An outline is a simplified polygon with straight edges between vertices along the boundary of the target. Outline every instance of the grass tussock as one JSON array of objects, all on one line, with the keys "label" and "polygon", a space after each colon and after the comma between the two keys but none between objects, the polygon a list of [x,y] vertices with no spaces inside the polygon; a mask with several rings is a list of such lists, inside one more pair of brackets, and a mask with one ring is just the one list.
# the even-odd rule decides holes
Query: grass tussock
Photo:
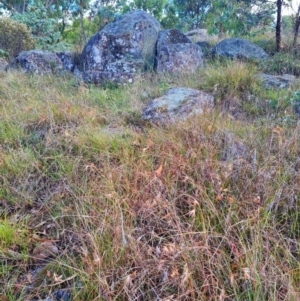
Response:
[{"label": "grass tussock", "polygon": [[[133,86],[114,88],[103,88],[74,85],[73,79],[38,78],[12,74],[1,75],[0,90],[0,250],[1,261],[0,280],[0,295],[3,300],[33,300],[64,295],[73,300],[283,300],[299,301],[300,268],[299,151],[299,125],[282,123],[270,106],[268,115],[253,115],[251,120],[233,118],[230,110],[226,111],[233,97],[240,104],[246,103],[245,92],[252,94],[267,104],[266,94],[254,78],[255,68],[245,63],[229,63],[218,68],[208,66],[205,71],[185,78],[158,77],[140,78]],[[218,107],[208,114],[165,127],[145,126],[139,118],[141,109],[147,101],[162,94],[167,88],[178,85],[215,91],[216,99],[225,104],[222,110]],[[58,251],[48,251],[51,256],[38,261],[38,249],[42,244],[49,246],[55,245]],[[248,105],[254,106],[258,103],[248,99]],[[289,97],[291,91],[285,91],[283,97]]]}]

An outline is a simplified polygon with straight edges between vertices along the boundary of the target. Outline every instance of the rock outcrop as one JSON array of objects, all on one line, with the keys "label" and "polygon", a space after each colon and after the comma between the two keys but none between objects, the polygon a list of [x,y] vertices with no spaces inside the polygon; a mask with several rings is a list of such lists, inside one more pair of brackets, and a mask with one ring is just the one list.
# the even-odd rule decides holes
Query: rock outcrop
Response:
[{"label": "rock outcrop", "polygon": [[243,39],[235,38],[229,38],[231,39],[226,39],[217,44],[211,51],[212,55],[215,56],[230,58],[237,59],[264,59],[268,57],[268,55],[263,49],[247,40]]},{"label": "rock outcrop", "polygon": [[34,73],[38,74],[43,75],[54,73],[61,73],[64,69],[63,63],[58,56],[54,53],[49,52],[45,51],[35,50],[29,51],[23,51],[15,58],[8,65],[7,69],[20,69],[26,73]]},{"label": "rock outcrop", "polygon": [[265,88],[268,89],[283,89],[288,87],[292,85],[296,81],[296,77],[294,75],[286,74],[281,75],[277,76],[268,74],[259,74],[257,77],[262,83]]},{"label": "rock outcrop", "polygon": [[193,72],[199,67],[203,66],[202,49],[197,45],[192,43],[180,30],[176,29],[172,29],[170,30],[165,30],[160,32],[157,43],[157,48],[156,61],[155,66],[158,73],[167,72],[175,74],[185,72]]},{"label": "rock outcrop", "polygon": [[143,112],[142,117],[144,120],[149,121],[156,124],[164,124],[176,121],[183,120],[192,115],[198,115],[202,114],[213,106],[214,100],[213,96],[198,90],[182,87],[177,87],[169,90],[161,97],[155,99],[150,102],[147,106]]},{"label": "rock outcrop", "polygon": [[[85,46],[81,55],[81,69],[87,74],[91,72],[108,72],[109,74],[116,73],[134,73],[153,67],[155,52],[155,48],[160,26],[159,22],[147,13],[141,10],[137,10],[123,15],[107,25],[99,32],[92,37]],[[97,77],[101,79],[102,75]],[[117,75],[114,77],[120,77]]]},{"label": "rock outcrop", "polygon": [[56,52],[56,54],[59,58],[61,61],[63,65],[64,70],[68,72],[74,72],[74,70],[79,63],[80,62],[76,62],[75,53],[67,51],[68,52]]}]

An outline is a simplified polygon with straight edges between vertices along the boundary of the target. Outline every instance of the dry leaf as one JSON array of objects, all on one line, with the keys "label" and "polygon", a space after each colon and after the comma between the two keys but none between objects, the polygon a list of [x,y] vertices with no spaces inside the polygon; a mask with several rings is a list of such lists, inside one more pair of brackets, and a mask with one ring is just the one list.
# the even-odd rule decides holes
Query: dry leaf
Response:
[{"label": "dry leaf", "polygon": [[144,149],[143,147],[143,152],[147,151],[150,147],[154,145],[153,141],[149,140],[147,141],[147,145]]},{"label": "dry leaf", "polygon": [[132,278],[130,274],[128,275],[127,275],[126,279],[125,277],[124,285],[126,288],[130,288],[132,285]]},{"label": "dry leaf", "polygon": [[163,167],[163,163],[161,163],[159,167],[155,172],[155,175],[158,177],[160,177],[162,173]]},{"label": "dry leaf", "polygon": [[261,202],[261,200],[260,196],[257,196],[253,199],[253,203],[258,204],[262,203]]},{"label": "dry leaf", "polygon": [[100,258],[96,252],[94,252],[93,255],[93,259],[94,263],[99,264],[100,262]]},{"label": "dry leaf", "polygon": [[219,301],[224,301],[226,296],[225,291],[225,290],[226,289],[222,288],[221,293],[219,297]]},{"label": "dry leaf", "polygon": [[47,270],[46,274],[49,279],[51,276],[51,271]]},{"label": "dry leaf", "polygon": [[56,282],[62,282],[62,278],[63,276],[62,275],[58,276],[55,272],[53,275],[53,278],[54,282],[58,283]]},{"label": "dry leaf", "polygon": [[[29,272],[26,276],[27,280],[31,285],[32,283],[32,276]],[[0,298],[0,300],[1,300],[1,299]]]},{"label": "dry leaf", "polygon": [[195,217],[196,210],[194,209],[190,211],[189,210],[188,215],[191,217]]},{"label": "dry leaf", "polygon": [[230,283],[231,287],[234,287],[235,285],[235,280],[236,274],[231,273],[230,276]]},{"label": "dry leaf", "polygon": [[70,137],[70,135],[66,129],[64,132],[64,136],[66,137]]},{"label": "dry leaf", "polygon": [[186,286],[186,284],[190,281],[191,275],[190,271],[188,267],[187,262],[184,267],[184,270],[182,276],[182,285]]},{"label": "dry leaf", "polygon": [[278,126],[277,126],[273,128],[272,132],[277,134],[280,135],[280,134],[282,130],[283,129]]},{"label": "dry leaf", "polygon": [[246,280],[250,280],[251,279],[251,275],[250,268],[245,267],[247,268],[242,268],[243,274],[244,272],[244,277]]},{"label": "dry leaf", "polygon": [[226,199],[228,202],[229,204],[230,202],[230,204],[235,202],[235,199],[233,197],[229,196],[227,196]]},{"label": "dry leaf", "polygon": [[173,300],[174,295],[170,295],[170,296],[163,299],[160,300],[162,301],[173,301],[174,299]]},{"label": "dry leaf", "polygon": [[43,261],[48,258],[54,256],[58,254],[58,249],[56,245],[51,242],[46,242],[48,241],[40,243],[37,247],[36,246],[32,253],[33,260],[36,262]]},{"label": "dry leaf", "polygon": [[170,278],[178,278],[179,277],[179,273],[177,268],[173,269],[173,270],[170,276],[172,277]]},{"label": "dry leaf", "polygon": [[222,201],[223,198],[223,194],[219,194],[218,196],[217,194],[216,201]]}]

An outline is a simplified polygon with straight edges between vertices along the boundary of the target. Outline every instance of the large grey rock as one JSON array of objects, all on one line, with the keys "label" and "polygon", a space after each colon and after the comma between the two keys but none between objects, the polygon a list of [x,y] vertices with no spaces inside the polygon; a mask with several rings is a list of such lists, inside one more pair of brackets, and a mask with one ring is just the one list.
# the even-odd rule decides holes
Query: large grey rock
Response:
[{"label": "large grey rock", "polygon": [[192,43],[180,30],[176,29],[172,29],[170,30],[165,30],[160,32],[157,43],[156,67],[157,73],[167,72],[175,74],[185,72],[193,72],[199,67],[203,66],[202,49],[197,45]]},{"label": "large grey rock", "polygon": [[20,69],[24,71],[22,72],[29,73],[34,73],[42,75],[54,73],[61,73],[64,69],[63,63],[58,56],[54,53],[49,52],[45,51],[35,50],[29,51],[23,51],[15,58],[10,62],[7,69]]},{"label": "large grey rock", "polygon": [[217,56],[222,57],[238,59],[264,59],[268,57],[268,55],[263,49],[247,40],[243,39],[235,38],[229,38],[231,39],[226,39],[217,44],[211,51],[213,56]]},{"label": "large grey rock", "polygon": [[72,52],[66,51],[68,52],[56,52],[56,54],[59,58],[61,61],[63,65],[64,70],[68,71],[69,72],[73,72],[77,64],[76,59],[76,54]]},{"label": "large grey rock", "polygon": [[150,15],[140,9],[123,15],[107,25],[90,39],[84,48],[81,57],[81,63],[82,71],[93,72],[126,73],[134,73],[144,69],[153,67],[155,52],[155,47],[160,26],[159,22]]},{"label": "large grey rock", "polygon": [[286,74],[277,76],[268,74],[258,74],[257,77],[262,83],[265,88],[268,89],[283,89],[288,87],[292,85],[296,81],[296,77],[294,75]]},{"label": "large grey rock", "polygon": [[195,114],[199,115],[203,113],[206,109],[212,108],[214,102],[214,98],[210,95],[201,91],[189,88],[181,87],[177,87],[169,90],[161,97],[155,99],[150,102],[147,106],[143,112],[142,117],[145,121],[150,121],[157,124],[163,124],[176,121],[183,120],[190,116]]}]

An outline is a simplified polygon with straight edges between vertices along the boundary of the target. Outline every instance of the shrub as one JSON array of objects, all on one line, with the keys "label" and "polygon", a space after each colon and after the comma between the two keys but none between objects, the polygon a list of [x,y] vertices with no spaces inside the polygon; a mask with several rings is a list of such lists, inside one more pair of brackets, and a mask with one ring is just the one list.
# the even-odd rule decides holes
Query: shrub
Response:
[{"label": "shrub", "polygon": [[0,43],[1,51],[8,59],[12,58],[22,51],[25,50],[33,49],[35,45],[35,41],[32,37],[30,32],[26,25],[16,22],[8,18],[0,18]]},{"label": "shrub", "polygon": [[51,15],[43,4],[37,2],[36,4],[34,3],[28,6],[27,11],[23,13],[18,13],[13,15],[11,18],[20,23],[24,24],[31,29],[32,36],[35,40],[36,46],[39,49],[51,51],[62,51],[66,50],[68,45],[63,44],[65,43],[60,43],[61,36],[60,27],[60,23],[57,17]]}]

